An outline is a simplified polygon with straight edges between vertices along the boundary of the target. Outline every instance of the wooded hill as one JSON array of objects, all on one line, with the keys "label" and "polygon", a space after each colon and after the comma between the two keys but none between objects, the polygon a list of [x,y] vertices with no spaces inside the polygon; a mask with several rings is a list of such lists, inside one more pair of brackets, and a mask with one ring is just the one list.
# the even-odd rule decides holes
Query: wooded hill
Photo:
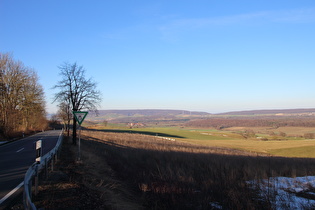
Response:
[{"label": "wooded hill", "polygon": [[139,109],[137,110],[99,110],[97,117],[92,113],[88,115],[87,120],[92,121],[100,122],[105,121],[112,123],[126,123],[124,124],[133,123],[147,123],[151,124],[152,123],[156,124],[161,122],[165,122],[169,123],[173,121],[178,122],[180,121],[183,122],[189,121],[191,119],[199,119],[203,117],[209,116],[210,114],[206,112],[201,112],[181,110],[170,110],[148,109]]},{"label": "wooded hill", "polygon": [[181,110],[170,110],[148,109],[144,110],[138,109],[140,110],[100,110],[98,116],[89,113],[87,120],[92,121],[105,121],[113,123],[147,123],[156,125],[160,124],[169,125],[176,125],[196,127],[204,127],[202,128],[210,127],[221,128],[237,126],[253,127],[260,126],[275,127],[290,126],[315,127],[315,109],[299,109],[277,110],[260,110],[246,111],[230,112],[218,114],[212,114],[205,112],[200,112]]},{"label": "wooded hill", "polygon": [[216,115],[267,115],[292,114],[300,114],[315,113],[315,109],[313,108],[309,108],[311,109],[284,109],[266,110],[257,110],[241,111],[237,111],[222,113]]},{"label": "wooded hill", "polygon": [[201,112],[182,110],[171,110],[153,109],[138,109],[134,110],[100,110],[99,113],[100,116],[111,115],[131,116],[148,116],[157,115],[161,116],[166,115],[201,115],[199,116],[205,115],[209,115],[209,113],[205,112]]},{"label": "wooded hill", "polygon": [[224,117],[216,118],[200,119],[192,120],[186,123],[185,126],[192,127],[207,128],[212,127],[218,129],[233,127],[271,127],[275,128],[282,127],[315,127],[315,118],[308,116],[293,116],[289,117],[232,117],[222,118]]},{"label": "wooded hill", "polygon": [[191,111],[183,110],[175,110],[153,109],[146,109],[124,110],[99,110],[97,117],[93,114],[88,115],[88,119],[92,120],[108,118],[108,119],[112,119],[130,117],[160,117],[165,116],[171,117],[177,116],[196,117],[223,116],[239,116],[262,115],[310,115],[315,114],[315,109],[314,108],[310,109],[289,109],[267,110],[258,110],[242,111],[224,112],[226,113],[213,114],[206,112]]},{"label": "wooded hill", "polygon": [[272,127],[276,128],[281,127],[315,127],[315,109],[283,109],[279,110],[260,110],[242,111],[230,112],[213,115],[208,118],[191,120],[185,124],[186,126],[206,128],[213,127],[219,129],[233,127]]}]

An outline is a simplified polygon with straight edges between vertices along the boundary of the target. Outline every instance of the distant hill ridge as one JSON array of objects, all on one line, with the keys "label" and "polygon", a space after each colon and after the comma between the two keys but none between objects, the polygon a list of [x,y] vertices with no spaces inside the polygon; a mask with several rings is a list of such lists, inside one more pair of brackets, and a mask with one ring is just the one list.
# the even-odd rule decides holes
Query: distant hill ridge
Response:
[{"label": "distant hill ridge", "polygon": [[[132,117],[141,116],[145,117],[152,116],[172,116],[183,115],[200,116],[200,117],[208,115],[212,115],[211,113],[198,111],[176,110],[154,109],[131,109],[129,110],[100,110],[98,111],[99,117],[113,115],[114,117],[115,118],[120,116],[121,117]],[[263,115],[290,114],[294,114],[311,113],[315,113],[315,108],[311,108],[307,109],[283,109],[261,110],[257,110],[239,111],[227,112],[215,114],[213,115]]]},{"label": "distant hill ridge", "polygon": [[133,110],[100,110],[98,111],[100,116],[104,115],[115,114],[127,116],[131,116],[140,115],[145,116],[164,115],[208,115],[211,113],[203,112],[192,111],[182,110],[172,110],[154,109],[137,109]]},{"label": "distant hill ridge", "polygon": [[229,112],[217,114],[218,115],[253,115],[270,114],[295,114],[310,113],[315,112],[315,108],[311,108],[307,109],[283,109],[265,110],[258,110],[240,111]]}]

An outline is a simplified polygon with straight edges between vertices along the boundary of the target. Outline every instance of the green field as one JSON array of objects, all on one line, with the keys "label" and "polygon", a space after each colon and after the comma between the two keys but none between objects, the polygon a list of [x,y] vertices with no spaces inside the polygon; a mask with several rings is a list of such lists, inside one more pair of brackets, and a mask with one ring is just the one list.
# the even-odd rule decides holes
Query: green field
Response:
[{"label": "green field", "polygon": [[[100,128],[110,131],[134,133],[140,133],[148,135],[162,136],[171,138],[180,141],[193,144],[215,147],[233,148],[248,151],[288,157],[306,157],[315,158],[315,139],[305,139],[301,137],[303,133],[314,132],[314,128],[294,127],[278,128],[273,130],[274,133],[286,131],[290,135],[280,138],[276,136],[270,137],[266,131],[270,132],[270,128],[255,128],[256,137],[244,138],[241,134],[248,128],[239,128],[226,130],[204,129],[198,129],[174,127],[156,127],[138,128],[128,129],[124,127],[112,127]],[[261,137],[268,137],[268,140],[261,140]]]}]

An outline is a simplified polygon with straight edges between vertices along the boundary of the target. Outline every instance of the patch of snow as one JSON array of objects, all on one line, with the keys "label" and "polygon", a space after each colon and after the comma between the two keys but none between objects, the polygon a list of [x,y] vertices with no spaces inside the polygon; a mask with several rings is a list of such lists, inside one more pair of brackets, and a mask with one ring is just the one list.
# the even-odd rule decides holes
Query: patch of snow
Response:
[{"label": "patch of snow", "polygon": [[212,208],[219,209],[223,209],[223,208],[219,203],[215,202],[211,202],[210,205]]},{"label": "patch of snow", "polygon": [[298,194],[303,193],[307,193],[310,195],[315,194],[315,193],[309,191],[315,188],[315,176],[307,176],[305,177],[298,177],[294,178],[284,177],[272,177],[268,179],[262,180],[258,182],[256,181],[249,181],[248,184],[250,184],[252,188],[256,188],[260,189],[260,196],[269,200],[272,200],[273,206],[274,204],[275,209],[279,210],[286,209],[302,209],[305,207],[315,207],[315,200],[309,198],[305,198],[298,195]]}]

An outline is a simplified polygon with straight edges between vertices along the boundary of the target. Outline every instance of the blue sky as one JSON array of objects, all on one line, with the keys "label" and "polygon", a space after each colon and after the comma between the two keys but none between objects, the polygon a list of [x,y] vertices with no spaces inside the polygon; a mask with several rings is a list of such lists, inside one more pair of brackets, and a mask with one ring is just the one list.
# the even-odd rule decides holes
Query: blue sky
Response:
[{"label": "blue sky", "polygon": [[51,88],[60,80],[58,66],[65,62],[76,63],[85,67],[87,77],[92,77],[102,93],[103,99],[100,109],[181,109],[214,113],[238,110],[298,108],[315,108],[315,1],[311,0],[250,0],[246,1],[208,0],[166,0],[162,1],[138,0],[97,0],[93,1],[71,0],[0,0],[0,53],[11,52],[14,58],[35,69],[45,90],[48,112],[56,111],[56,104],[51,104],[53,96],[57,91]]}]

